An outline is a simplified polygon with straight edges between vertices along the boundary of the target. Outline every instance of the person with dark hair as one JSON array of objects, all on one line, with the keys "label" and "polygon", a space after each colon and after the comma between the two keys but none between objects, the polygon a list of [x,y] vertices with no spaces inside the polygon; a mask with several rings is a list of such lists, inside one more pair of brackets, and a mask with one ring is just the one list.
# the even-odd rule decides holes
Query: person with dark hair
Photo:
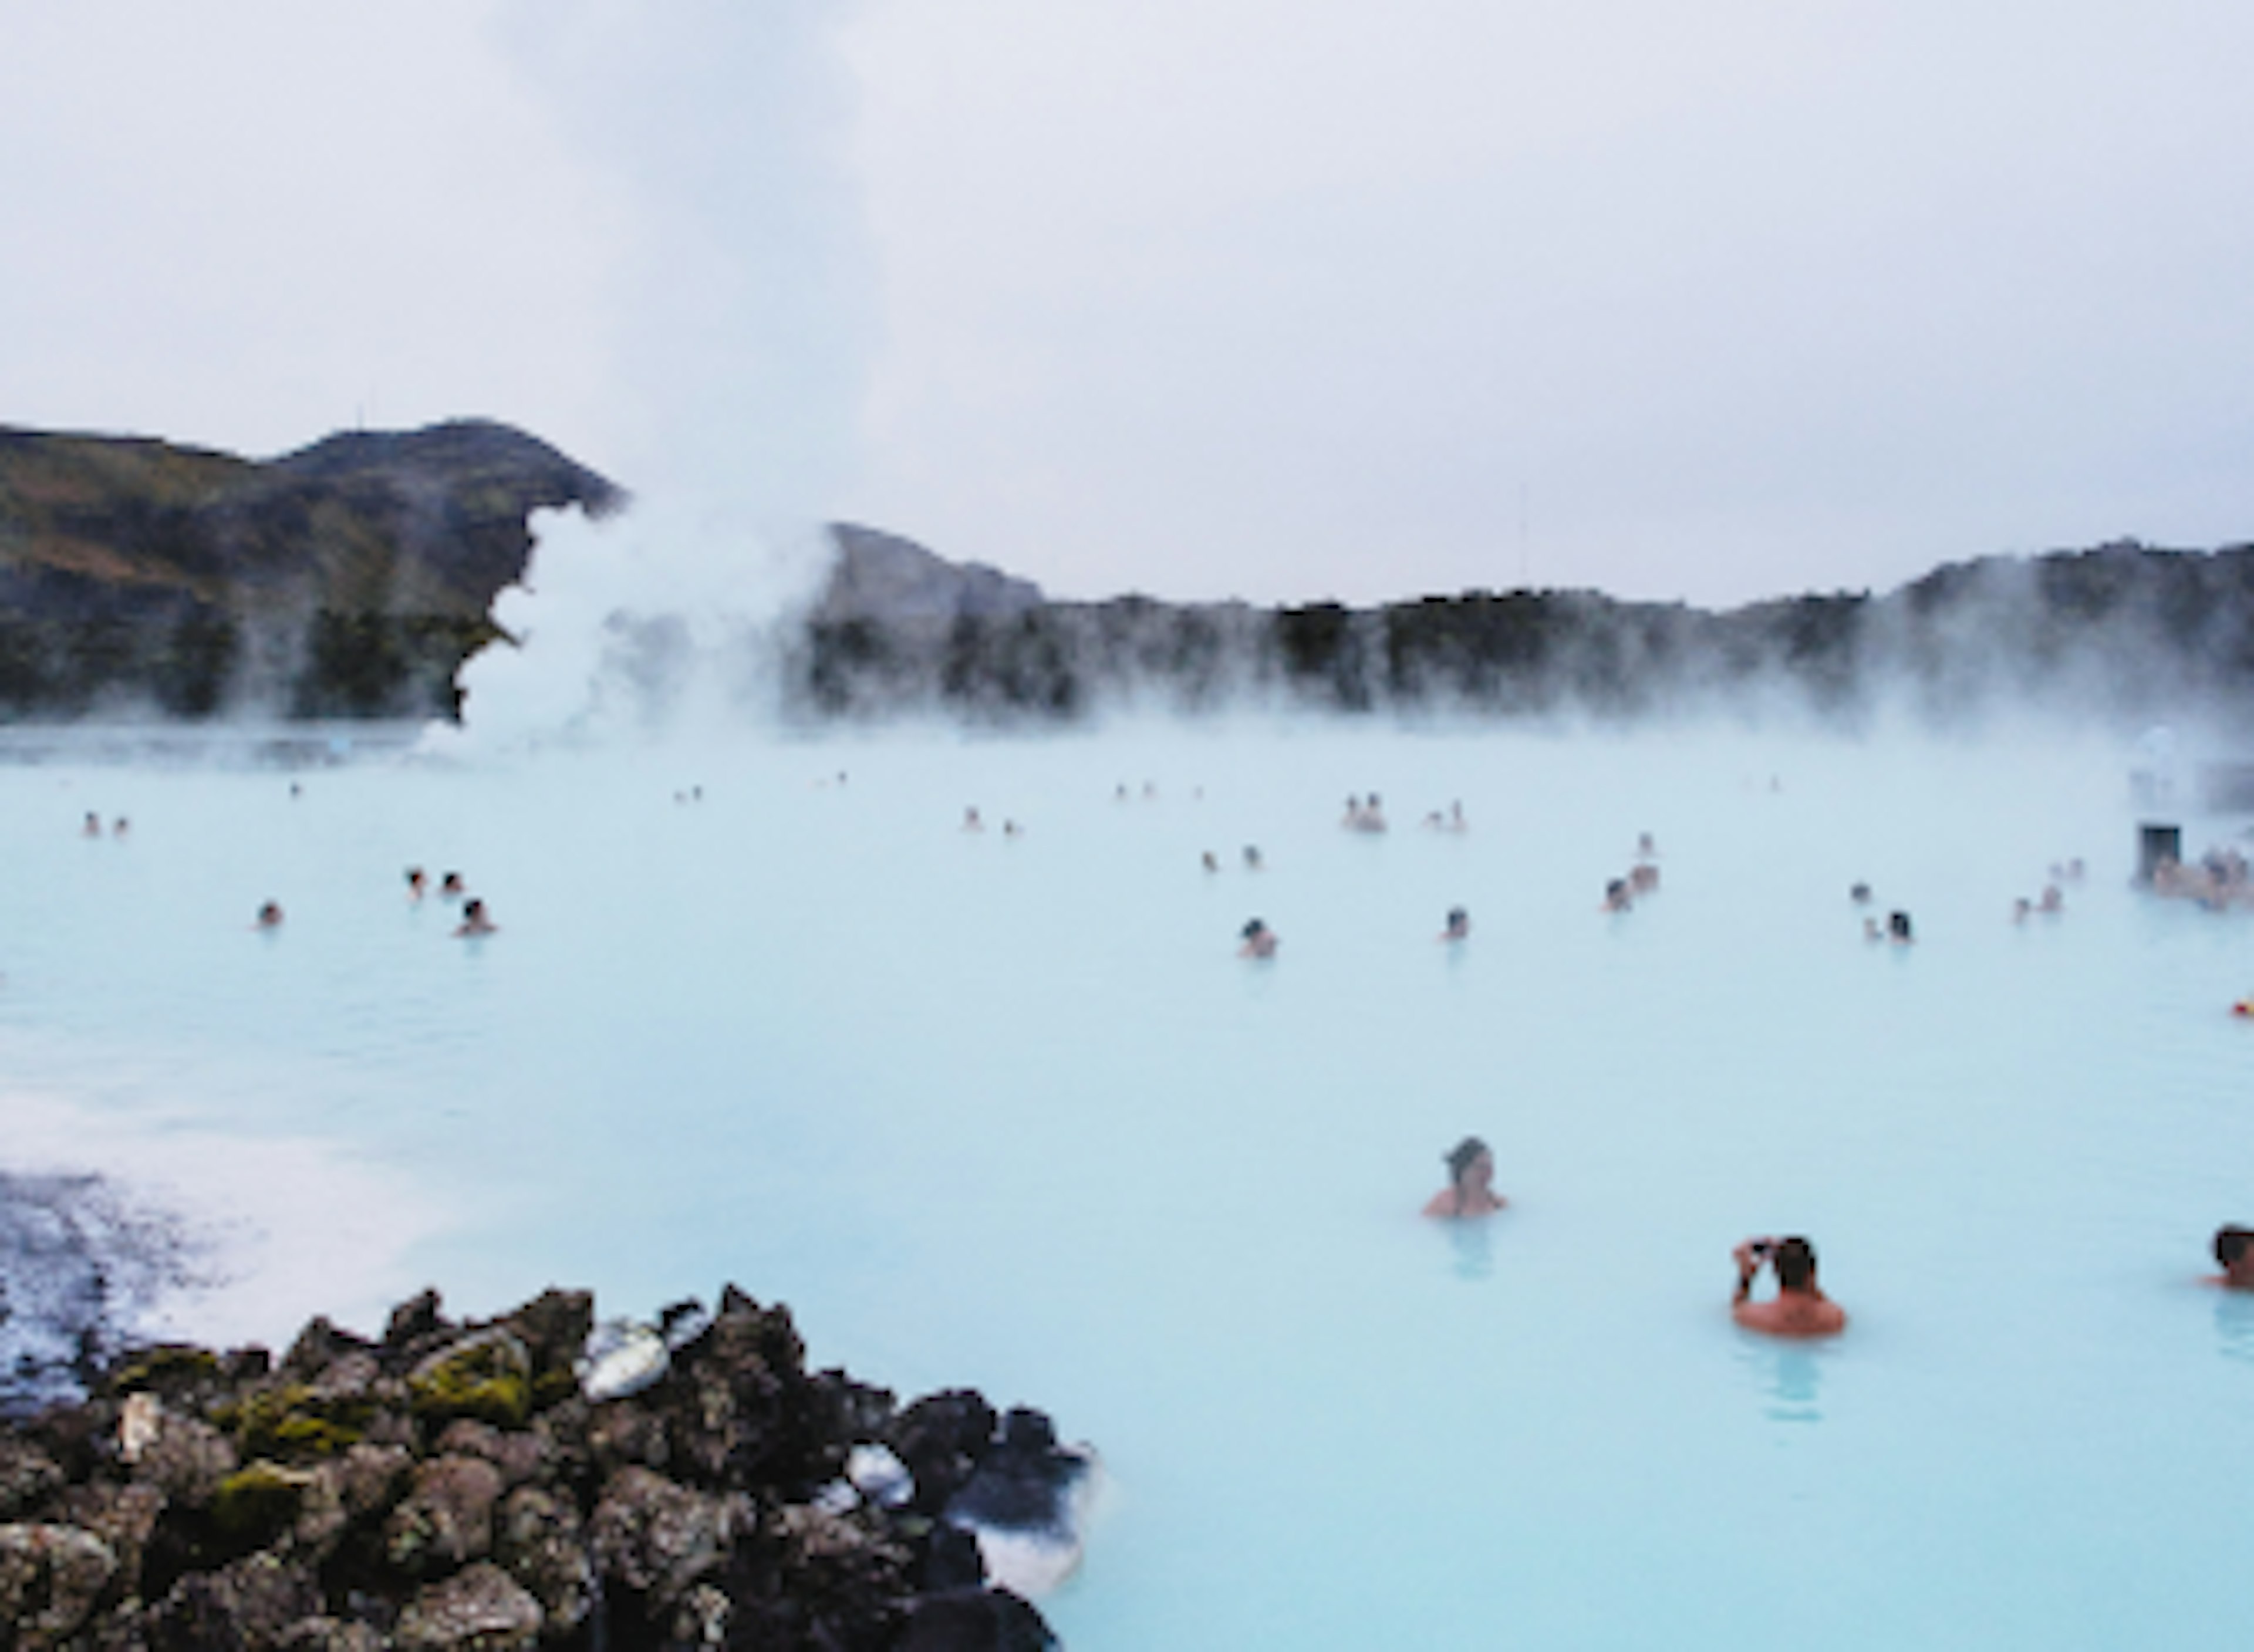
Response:
[{"label": "person with dark hair", "polygon": [[[1732,1316],[1742,1327],[1774,1336],[1800,1338],[1833,1335],[1844,1329],[1847,1315],[1816,1284],[1816,1256],[1810,1240],[1796,1237],[1748,1239],[1733,1250],[1740,1274],[1732,1302]],[[1764,1263],[1774,1270],[1779,1289],[1774,1298],[1758,1303],[1752,1300],[1753,1285]]]},{"label": "person with dark hair", "polygon": [[2208,1278],[2208,1283],[2232,1290],[2254,1291],[2254,1229],[2234,1224],[2226,1224],[2217,1229],[2212,1242],[2213,1256],[2223,1272]]},{"label": "person with dark hair", "polygon": [[419,901],[424,898],[427,889],[427,877],[423,868],[418,865],[406,869],[404,878],[409,897],[412,900]]},{"label": "person with dark hair", "polygon": [[1446,917],[1446,926],[1438,939],[1444,942],[1454,942],[1466,939],[1470,932],[1470,925],[1466,909],[1460,906],[1449,909]]},{"label": "person with dark hair", "polygon": [[284,913],[279,902],[269,900],[259,907],[255,920],[255,928],[264,930],[279,929],[284,920]]},{"label": "person with dark hair", "polygon": [[1503,1208],[1507,1201],[1493,1191],[1494,1162],[1490,1148],[1477,1136],[1467,1136],[1443,1157],[1450,1174],[1450,1185],[1434,1195],[1422,1210],[1424,1216],[1438,1218],[1484,1217]]},{"label": "person with dark hair", "polygon": [[1633,905],[1633,894],[1628,879],[1616,878],[1607,881],[1605,889],[1605,897],[1601,910],[1609,913],[1620,913],[1630,910]]},{"label": "person with dark hair", "polygon": [[491,920],[482,899],[472,898],[466,902],[462,913],[462,921],[454,932],[456,938],[475,938],[496,933],[499,927]]},{"label": "person with dark hair", "polygon": [[1914,939],[1910,916],[1906,911],[1897,910],[1890,914],[1887,925],[1888,938],[1894,943],[1910,944]]},{"label": "person with dark hair", "polygon": [[1269,959],[1275,956],[1278,939],[1261,919],[1256,917],[1247,921],[1241,933],[1242,940],[1239,955],[1242,958]]}]

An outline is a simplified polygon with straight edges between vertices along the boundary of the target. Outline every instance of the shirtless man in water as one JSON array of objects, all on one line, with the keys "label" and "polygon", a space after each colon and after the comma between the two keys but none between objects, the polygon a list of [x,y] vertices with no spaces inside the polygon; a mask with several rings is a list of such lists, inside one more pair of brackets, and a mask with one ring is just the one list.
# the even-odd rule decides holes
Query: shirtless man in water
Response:
[{"label": "shirtless man in water", "polygon": [[[1800,1338],[1835,1335],[1845,1328],[1846,1313],[1822,1292],[1816,1281],[1816,1260],[1812,1244],[1803,1237],[1749,1239],[1734,1249],[1740,1275],[1732,1306],[1732,1318],[1744,1328],[1775,1336]],[[1754,1283],[1764,1262],[1774,1267],[1778,1281],[1778,1294],[1770,1300],[1756,1303],[1750,1298]]]}]

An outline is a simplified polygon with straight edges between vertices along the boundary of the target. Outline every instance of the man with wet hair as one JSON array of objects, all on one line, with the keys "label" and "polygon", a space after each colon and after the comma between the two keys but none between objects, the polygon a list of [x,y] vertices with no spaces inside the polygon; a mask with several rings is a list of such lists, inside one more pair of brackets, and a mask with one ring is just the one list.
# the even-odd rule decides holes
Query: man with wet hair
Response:
[{"label": "man with wet hair", "polygon": [[[1734,1249],[1740,1275],[1732,1306],[1732,1317],[1740,1326],[1770,1335],[1797,1338],[1828,1336],[1844,1331],[1847,1316],[1816,1284],[1816,1255],[1809,1239],[1796,1237],[1749,1239]],[[1774,1270],[1779,1288],[1774,1298],[1757,1303],[1752,1300],[1752,1287],[1764,1262]]]},{"label": "man with wet hair", "polygon": [[2254,1228],[2228,1223],[2217,1229],[2212,1242],[2213,1256],[2224,1271],[2209,1278],[2208,1283],[2233,1290],[2254,1291]]}]

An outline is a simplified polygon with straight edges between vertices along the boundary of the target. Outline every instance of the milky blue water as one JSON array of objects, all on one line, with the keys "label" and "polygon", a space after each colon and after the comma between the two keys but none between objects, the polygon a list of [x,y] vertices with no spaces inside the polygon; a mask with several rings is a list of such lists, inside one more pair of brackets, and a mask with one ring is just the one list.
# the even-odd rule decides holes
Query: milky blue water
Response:
[{"label": "milky blue water", "polygon": [[[2127,753],[2103,741],[1858,745],[1718,735],[1605,738],[1263,727],[1007,741],[935,735],[431,762],[379,752],[304,774],[73,759],[0,767],[0,1091],[74,1110],[88,1157],[272,1165],[225,1192],[248,1232],[290,1180],[349,1188],[238,1265],[272,1270],[270,1339],[317,1307],[372,1319],[388,1291],[438,1282],[457,1312],[493,1311],[558,1280],[628,1312],[730,1280],[794,1306],[815,1358],[910,1394],[961,1382],[1042,1407],[1103,1451],[1114,1484],[1081,1575],[1044,1608],[1075,1649],[1523,1644],[1590,1648],[2211,1647],[2234,1641],[2246,1614],[2236,1562],[2254,1440],[2254,1306],[2197,1284],[2214,1226],[2254,1214],[2254,1027],[2225,1013],[2254,984],[2254,923],[2135,896]],[[1812,1235],[1852,1330],[1821,1348],[1757,1342],[1727,1320],[1733,1242],[1779,1230]],[[1494,1143],[1507,1213],[1468,1228],[1419,1220],[1447,1145],[1469,1130]],[[404,866],[460,867],[503,928],[480,943],[451,939],[452,909],[402,898]],[[1859,878],[1915,917],[1914,947],[1866,946],[1846,889]],[[1627,915],[1597,911],[1646,830],[1658,841],[1662,890]],[[2008,908],[2070,854],[2089,863],[2062,917],[2014,926]],[[1346,794],[1378,790],[1394,822],[1382,838],[1338,829]],[[1236,930],[1258,914],[1282,937],[1272,964],[1237,959]],[[410,1188],[436,1225],[345,1211]],[[132,818],[127,838],[79,836],[86,809]],[[1417,826],[1456,798],[1473,824],[1460,836]],[[1434,939],[1451,905],[1471,910],[1467,944]],[[2244,822],[2192,818],[2194,849]],[[267,898],[288,910],[279,934],[249,928]]]}]

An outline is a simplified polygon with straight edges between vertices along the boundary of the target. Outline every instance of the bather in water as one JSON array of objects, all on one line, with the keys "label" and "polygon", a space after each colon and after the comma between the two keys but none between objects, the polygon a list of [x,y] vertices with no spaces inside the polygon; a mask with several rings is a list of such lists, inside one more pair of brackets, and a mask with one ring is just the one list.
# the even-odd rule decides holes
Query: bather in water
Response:
[{"label": "bather in water", "polygon": [[1237,955],[1242,958],[1268,959],[1274,956],[1278,944],[1277,936],[1260,918],[1253,918],[1247,922],[1241,932],[1242,941]]},{"label": "bather in water", "polygon": [[1504,1208],[1507,1201],[1493,1190],[1494,1162],[1490,1149],[1479,1137],[1467,1136],[1443,1157],[1450,1175],[1450,1185],[1432,1196],[1421,1213],[1427,1217],[1447,1219],[1480,1217]]},{"label": "bather in water", "polygon": [[2205,1283],[2232,1290],[2254,1292],[2254,1230],[2236,1224],[2227,1224],[2217,1229],[2212,1242],[2213,1254],[2222,1273],[2208,1277]]},{"label": "bather in water", "polygon": [[1460,906],[1451,908],[1446,914],[1445,927],[1438,939],[1445,942],[1460,942],[1467,938],[1470,929],[1467,910]]},{"label": "bather in water", "polygon": [[482,899],[474,898],[468,900],[463,908],[462,921],[454,932],[455,938],[474,938],[496,933],[499,928],[491,919]]},{"label": "bather in water", "polygon": [[[1802,1237],[1748,1239],[1734,1249],[1740,1275],[1732,1302],[1732,1316],[1742,1327],[1774,1336],[1796,1338],[1830,1336],[1843,1331],[1848,1316],[1816,1284],[1816,1256],[1810,1241]],[[1773,1269],[1779,1284],[1775,1298],[1757,1303],[1750,1298],[1754,1284],[1764,1264]]]}]

